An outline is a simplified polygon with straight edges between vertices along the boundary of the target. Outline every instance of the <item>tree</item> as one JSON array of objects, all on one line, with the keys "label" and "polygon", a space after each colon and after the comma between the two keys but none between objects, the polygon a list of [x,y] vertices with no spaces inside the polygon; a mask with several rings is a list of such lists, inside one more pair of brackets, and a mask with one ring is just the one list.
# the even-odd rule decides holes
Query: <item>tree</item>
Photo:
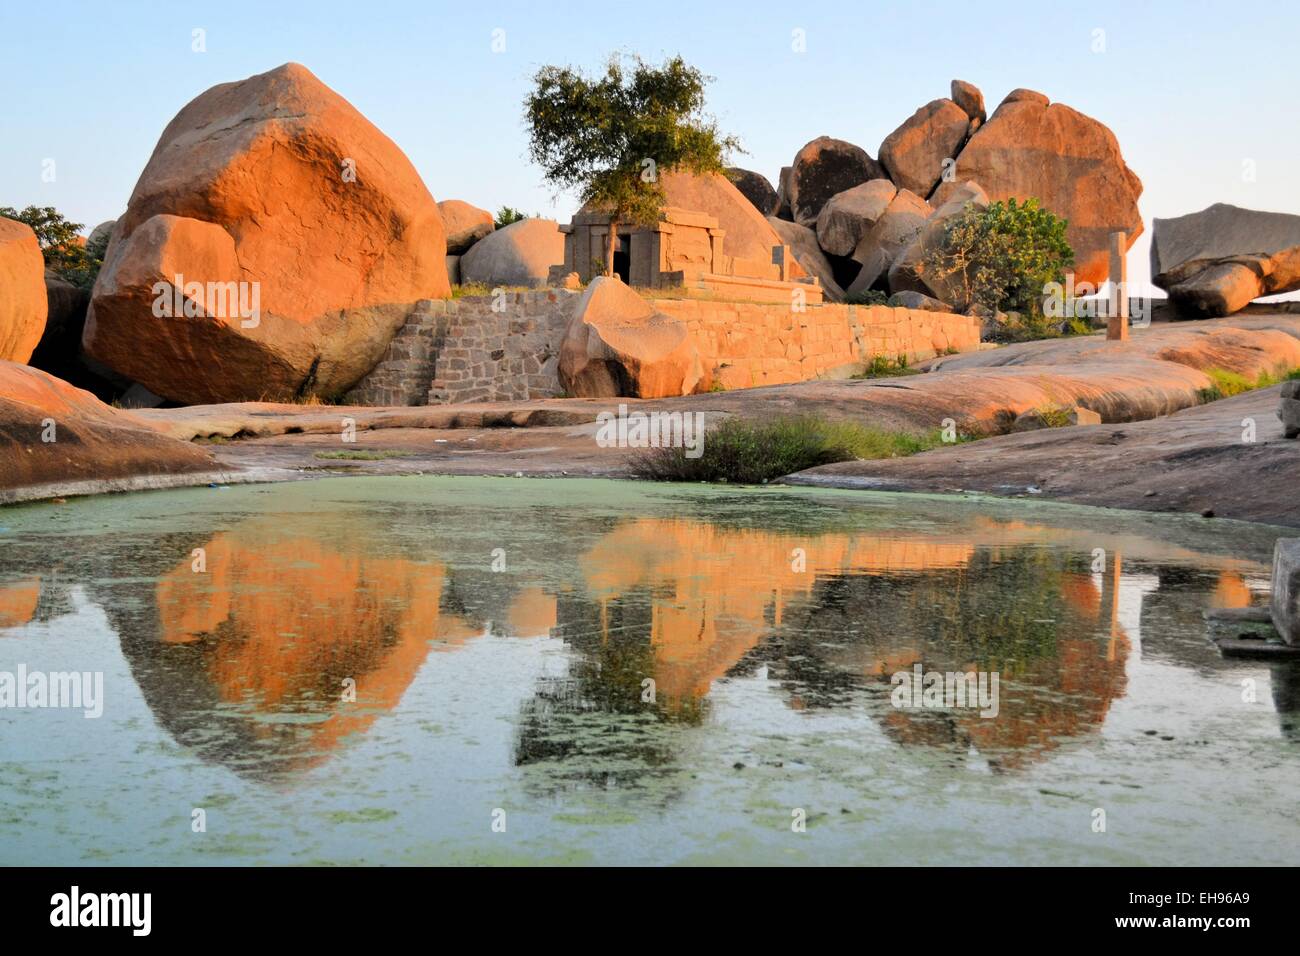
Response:
[{"label": "tree", "polygon": [[957,301],[950,303],[962,309],[971,305],[1040,317],[1048,283],[1064,281],[1064,271],[1074,264],[1074,253],[1066,239],[1067,221],[1040,207],[1037,199],[1031,198],[1020,204],[1013,198],[992,203],[985,209],[971,206],[946,224],[943,239],[929,255],[924,265],[939,279],[947,280]]},{"label": "tree", "polygon": [[657,68],[631,56],[628,70],[622,57],[612,56],[602,76],[590,77],[573,68],[546,66],[534,76],[535,88],[525,101],[525,115],[530,135],[530,157],[543,169],[546,179],[558,188],[576,188],[583,203],[610,212],[611,218],[605,273],[612,276],[618,225],[626,222],[649,226],[657,220],[666,199],[658,173],[676,168],[696,173],[722,172],[727,152],[740,149],[735,137],[720,137],[715,122],[704,114],[704,85],[711,80],[677,56]]},{"label": "tree", "polygon": [[0,207],[0,216],[26,223],[35,233],[47,267],[66,280],[83,289],[90,289],[102,263],[103,247],[90,251],[78,241],[83,224],[70,222],[53,207],[29,206],[20,211],[10,207]]}]

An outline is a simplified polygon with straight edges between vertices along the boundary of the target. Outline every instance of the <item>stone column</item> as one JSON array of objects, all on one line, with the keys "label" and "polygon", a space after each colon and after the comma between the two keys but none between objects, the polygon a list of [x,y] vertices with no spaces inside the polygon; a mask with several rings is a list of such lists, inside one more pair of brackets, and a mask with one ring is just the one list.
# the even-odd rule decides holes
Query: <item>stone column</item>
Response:
[{"label": "stone column", "polygon": [[1129,302],[1126,266],[1126,232],[1119,231],[1110,233],[1109,268],[1109,280],[1111,284],[1110,307],[1107,324],[1107,339],[1121,341],[1129,339]]}]

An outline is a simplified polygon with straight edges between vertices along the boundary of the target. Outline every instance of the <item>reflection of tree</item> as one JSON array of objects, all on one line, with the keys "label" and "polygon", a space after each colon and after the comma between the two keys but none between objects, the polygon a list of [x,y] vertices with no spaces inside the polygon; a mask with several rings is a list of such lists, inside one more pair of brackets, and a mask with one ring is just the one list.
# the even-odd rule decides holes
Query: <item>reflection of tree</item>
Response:
[{"label": "reflection of tree", "polygon": [[[883,723],[888,733],[903,742],[932,744],[963,751],[975,745],[993,766],[1006,769],[1037,758],[1063,741],[1099,728],[1112,701],[1124,694],[1128,640],[1121,632],[1112,636],[1106,623],[1113,594],[1102,594],[1091,576],[1072,566],[1072,558],[1058,551],[1028,548],[978,553],[966,570],[947,576],[903,579],[893,582],[896,601],[858,612],[891,623],[865,648],[864,672],[876,674],[882,688]],[[925,672],[998,672],[1001,681],[998,716],[983,719],[974,708],[934,711],[893,708],[887,695],[891,674],[919,662]]]},{"label": "reflection of tree", "polygon": [[629,599],[599,605],[567,593],[559,596],[557,635],[576,651],[565,677],[543,679],[534,695],[521,708],[514,757],[516,765],[553,764],[548,786],[562,780],[608,787],[635,784],[646,772],[672,764],[673,756],[654,728],[661,721],[697,723],[702,715],[703,698],[664,698],[655,693],[653,702],[644,700],[644,680],[656,678],[656,662],[651,640],[652,623],[649,604],[633,595]]}]

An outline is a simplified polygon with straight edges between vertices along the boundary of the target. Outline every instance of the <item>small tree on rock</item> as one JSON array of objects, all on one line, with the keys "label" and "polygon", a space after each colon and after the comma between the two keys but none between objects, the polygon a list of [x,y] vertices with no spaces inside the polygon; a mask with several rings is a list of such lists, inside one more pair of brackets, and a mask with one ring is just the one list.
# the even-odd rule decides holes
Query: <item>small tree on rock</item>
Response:
[{"label": "small tree on rock", "polygon": [[1064,281],[1064,272],[1074,264],[1074,253],[1066,238],[1067,221],[1042,208],[1034,197],[1018,203],[1014,198],[993,203],[983,209],[972,206],[946,223],[943,239],[928,255],[925,265],[930,274],[950,285],[957,308],[979,305],[989,309],[1020,312],[1037,318],[1042,316],[1042,302],[1048,283]]},{"label": "small tree on rock", "polygon": [[711,79],[676,56],[657,68],[633,56],[626,70],[623,58],[614,56],[602,76],[590,77],[573,68],[546,66],[535,75],[533,92],[526,99],[525,114],[530,136],[530,157],[542,168],[546,179],[558,188],[576,188],[582,201],[612,214],[604,274],[613,275],[618,226],[624,222],[648,226],[657,221],[666,199],[658,173],[678,169],[696,173],[723,172],[726,153],[740,148],[735,137],[720,137],[715,122],[704,114],[704,86]]}]

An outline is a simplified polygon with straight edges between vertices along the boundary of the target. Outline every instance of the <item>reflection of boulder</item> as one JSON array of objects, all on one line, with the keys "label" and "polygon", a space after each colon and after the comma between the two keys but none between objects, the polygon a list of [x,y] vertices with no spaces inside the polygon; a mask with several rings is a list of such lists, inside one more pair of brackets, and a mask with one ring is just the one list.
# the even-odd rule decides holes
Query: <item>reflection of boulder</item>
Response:
[{"label": "reflection of boulder", "polygon": [[[348,735],[363,732],[379,715],[396,706],[430,651],[451,649],[480,632],[441,610],[444,567],[399,557],[343,552],[314,538],[283,536],[273,525],[250,523],[207,540],[200,557],[189,553],[159,577],[153,596],[153,626],[147,634],[124,635],[123,648],[152,710],[178,742],[237,771],[263,776],[305,769],[326,758]],[[355,702],[344,700],[349,681],[355,682]],[[230,711],[236,718],[215,720],[217,711]],[[196,572],[196,560],[207,564]]]},{"label": "reflection of boulder", "polygon": [[41,596],[41,581],[38,576],[0,585],[0,630],[19,627],[26,624],[34,618]]},{"label": "reflection of boulder", "polygon": [[[1034,761],[1067,739],[1094,731],[1101,725],[1112,701],[1124,695],[1129,640],[1122,632],[1109,630],[1110,596],[1098,590],[1091,577],[1064,567],[1062,558],[1026,548],[998,552],[978,548],[964,571],[882,577],[850,576],[834,582],[833,600],[822,595],[832,582],[822,582],[812,601],[787,619],[782,635],[811,635],[806,639],[794,638],[796,655],[814,655],[877,690],[882,728],[899,743],[950,748],[963,755],[973,745],[995,768],[1010,769]],[[890,701],[892,675],[920,663],[925,672],[998,672],[1000,685],[998,716],[984,719],[976,708],[934,710],[895,708]],[[830,645],[820,636],[828,633],[848,636]]]}]

